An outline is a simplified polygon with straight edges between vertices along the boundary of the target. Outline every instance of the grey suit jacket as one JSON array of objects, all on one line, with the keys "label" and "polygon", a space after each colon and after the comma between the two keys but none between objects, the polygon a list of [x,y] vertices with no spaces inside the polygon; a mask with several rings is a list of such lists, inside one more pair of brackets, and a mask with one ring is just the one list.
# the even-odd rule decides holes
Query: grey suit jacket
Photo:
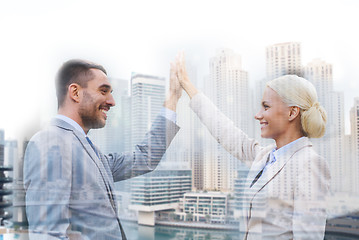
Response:
[{"label": "grey suit jacket", "polygon": [[27,146],[24,162],[24,183],[26,194],[26,211],[30,230],[34,232],[43,232],[46,240],[46,234],[65,237],[71,236],[70,232],[77,232],[81,233],[80,239],[108,240],[121,239],[121,229],[117,214],[117,209],[112,192],[114,188],[114,182],[119,181],[154,170],[172,140],[179,129],[177,125],[162,116],[158,116],[141,144],[137,145],[135,152],[122,154],[112,153],[105,155],[98,150],[99,158],[84,135],[67,123],[59,119],[54,119],[50,126],[34,135]]},{"label": "grey suit jacket", "polygon": [[292,144],[276,162],[268,168],[254,185],[250,187],[253,180],[266,163],[268,155],[275,147],[274,145],[265,147],[260,146],[256,140],[250,138],[235,126],[233,122],[221,113],[211,101],[200,92],[191,99],[190,106],[210,132],[225,149],[234,156],[247,164],[250,170],[245,183],[242,197],[243,210],[240,230],[243,234],[245,239],[251,239],[255,240],[266,239],[323,239],[326,220],[326,197],[329,191],[330,174],[327,162],[314,151],[308,138],[302,138]]}]

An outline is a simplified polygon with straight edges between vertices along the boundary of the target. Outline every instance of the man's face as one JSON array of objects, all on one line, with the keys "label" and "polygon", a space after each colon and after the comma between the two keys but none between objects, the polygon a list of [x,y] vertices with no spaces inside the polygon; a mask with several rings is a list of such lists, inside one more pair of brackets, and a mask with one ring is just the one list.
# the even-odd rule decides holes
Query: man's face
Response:
[{"label": "man's face", "polygon": [[91,129],[101,128],[105,126],[107,117],[107,111],[113,106],[115,106],[115,102],[112,93],[112,89],[111,85],[108,80],[106,75],[100,70],[96,69],[91,69],[92,75],[93,73],[93,78],[88,82],[87,87],[82,89],[84,94],[80,103],[79,111],[79,115],[82,121],[83,126],[87,131]]}]

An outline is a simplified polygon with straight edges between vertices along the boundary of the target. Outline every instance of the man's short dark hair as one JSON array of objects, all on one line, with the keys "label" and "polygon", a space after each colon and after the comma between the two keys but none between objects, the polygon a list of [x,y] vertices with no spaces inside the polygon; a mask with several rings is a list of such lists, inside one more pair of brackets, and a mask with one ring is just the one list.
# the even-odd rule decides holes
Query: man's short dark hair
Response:
[{"label": "man's short dark hair", "polygon": [[65,97],[67,93],[68,86],[73,83],[77,83],[82,87],[87,87],[87,82],[92,79],[92,73],[89,69],[97,69],[103,71],[107,76],[107,73],[103,66],[83,60],[79,59],[75,59],[67,61],[63,64],[59,70],[55,81],[56,87],[56,92],[58,103],[58,108],[63,104]]}]

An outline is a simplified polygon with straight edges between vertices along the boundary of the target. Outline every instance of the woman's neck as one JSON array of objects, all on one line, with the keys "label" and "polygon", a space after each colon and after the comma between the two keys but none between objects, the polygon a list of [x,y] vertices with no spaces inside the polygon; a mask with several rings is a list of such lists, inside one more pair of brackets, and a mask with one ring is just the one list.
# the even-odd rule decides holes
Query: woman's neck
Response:
[{"label": "woman's neck", "polygon": [[304,134],[298,133],[291,133],[293,134],[288,134],[284,136],[279,137],[281,138],[275,139],[275,140],[277,148],[278,149],[298,139],[304,136],[302,135]]}]

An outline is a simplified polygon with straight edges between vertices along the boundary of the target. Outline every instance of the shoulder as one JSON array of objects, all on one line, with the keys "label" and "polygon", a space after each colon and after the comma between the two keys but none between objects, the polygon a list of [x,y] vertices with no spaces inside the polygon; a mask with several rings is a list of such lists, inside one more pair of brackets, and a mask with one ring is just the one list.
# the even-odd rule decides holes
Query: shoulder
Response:
[{"label": "shoulder", "polygon": [[301,163],[303,165],[311,163],[320,164],[325,164],[327,163],[326,160],[315,151],[312,145],[304,147],[295,153],[294,153],[293,157],[301,159],[297,162]]},{"label": "shoulder", "polygon": [[65,148],[73,143],[75,139],[75,134],[74,136],[73,131],[61,128],[55,125],[49,125],[43,129],[35,134],[29,141],[26,149],[26,153],[35,150],[39,152],[47,151],[45,150],[47,149],[52,149],[55,145],[59,148]]},{"label": "shoulder", "polygon": [[72,131],[67,130],[53,125],[49,125],[35,134],[30,140],[30,142],[37,142],[48,141],[52,139],[60,140],[62,139],[64,140],[70,136],[73,135]]},{"label": "shoulder", "polygon": [[324,179],[321,180],[328,181],[330,180],[330,174],[329,165],[327,161],[314,150],[312,146],[308,146],[295,153],[294,155],[295,161],[294,161],[299,170],[299,174],[297,175],[304,177],[312,176],[316,176]]}]

